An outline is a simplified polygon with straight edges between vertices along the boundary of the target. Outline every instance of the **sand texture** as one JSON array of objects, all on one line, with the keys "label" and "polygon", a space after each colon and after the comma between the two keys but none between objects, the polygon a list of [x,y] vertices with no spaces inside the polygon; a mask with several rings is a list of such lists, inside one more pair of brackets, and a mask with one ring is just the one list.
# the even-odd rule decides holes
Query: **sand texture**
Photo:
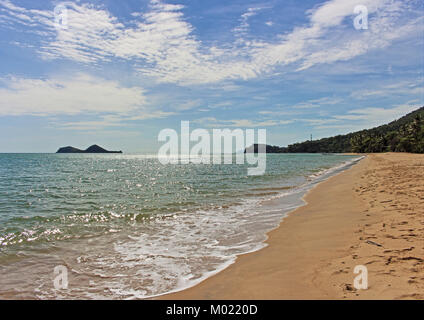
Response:
[{"label": "sand texture", "polygon": [[[389,154],[372,154],[350,169],[320,184],[305,196],[306,205],[294,211],[274,230],[269,233],[268,246],[260,251],[240,256],[235,263],[223,271],[192,288],[173,294],[162,296],[161,299],[424,299],[424,155],[387,153]],[[368,290],[358,290],[354,288],[354,267],[362,264],[368,268]]]}]

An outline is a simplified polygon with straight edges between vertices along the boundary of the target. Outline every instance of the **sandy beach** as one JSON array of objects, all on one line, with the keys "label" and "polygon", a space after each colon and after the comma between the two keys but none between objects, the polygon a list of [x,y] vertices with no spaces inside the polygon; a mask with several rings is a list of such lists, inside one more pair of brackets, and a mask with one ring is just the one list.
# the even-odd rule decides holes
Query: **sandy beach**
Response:
[{"label": "sandy beach", "polygon": [[[220,273],[189,289],[161,297],[163,299],[424,299],[424,155],[388,153],[384,154],[371,154],[354,167],[318,185],[305,196],[306,205],[290,213],[278,228],[269,233],[268,246],[260,251],[240,256],[235,263]],[[365,265],[368,270],[368,290],[357,290],[352,286],[356,275],[353,271],[356,265]]]}]

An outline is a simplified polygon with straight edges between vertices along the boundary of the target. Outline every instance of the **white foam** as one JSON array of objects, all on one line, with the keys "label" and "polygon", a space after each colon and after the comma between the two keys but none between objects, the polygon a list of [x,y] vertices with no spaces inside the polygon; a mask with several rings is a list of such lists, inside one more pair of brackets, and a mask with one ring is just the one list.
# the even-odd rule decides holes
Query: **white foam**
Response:
[{"label": "white foam", "polygon": [[[304,185],[269,196],[240,200],[241,204],[224,208],[219,208],[159,216],[149,223],[136,225],[138,230],[117,239],[109,250],[105,250],[105,245],[99,240],[97,244],[85,248],[84,259],[80,256],[70,263],[73,270],[80,275],[86,275],[91,279],[90,286],[95,285],[98,289],[95,294],[88,288],[78,287],[78,293],[74,292],[69,294],[78,294],[91,299],[94,295],[98,298],[131,299],[149,298],[168,293],[179,291],[193,286],[216,274],[234,263],[238,255],[256,251],[266,246],[267,232],[277,227],[287,213],[302,204],[301,196],[314,185],[335,173],[344,169],[362,158],[359,158],[325,170],[314,176]],[[275,206],[264,205],[267,200],[284,199]],[[114,234],[105,235],[104,242],[109,241]]]}]

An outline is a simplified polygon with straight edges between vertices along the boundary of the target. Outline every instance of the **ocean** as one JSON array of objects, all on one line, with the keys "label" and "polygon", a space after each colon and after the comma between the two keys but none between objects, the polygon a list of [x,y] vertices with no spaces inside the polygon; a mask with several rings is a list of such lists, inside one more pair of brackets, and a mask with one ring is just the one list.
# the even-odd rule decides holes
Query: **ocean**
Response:
[{"label": "ocean", "polygon": [[[276,227],[288,212],[304,204],[302,196],[317,183],[347,168],[361,158],[356,156],[317,154],[268,154],[266,172],[263,176],[247,176],[248,165],[161,164],[155,155],[81,154],[0,154],[0,299],[128,299],[147,298],[184,289],[198,283],[233,263],[238,255],[258,250],[266,246],[266,233]],[[54,286],[56,266],[63,266],[68,272],[68,289],[59,289]]]}]

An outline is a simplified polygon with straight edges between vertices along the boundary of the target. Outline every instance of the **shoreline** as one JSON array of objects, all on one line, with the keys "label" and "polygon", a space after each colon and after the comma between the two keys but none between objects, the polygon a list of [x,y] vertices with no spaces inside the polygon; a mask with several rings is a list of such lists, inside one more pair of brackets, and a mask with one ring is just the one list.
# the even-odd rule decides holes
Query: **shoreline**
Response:
[{"label": "shoreline", "polygon": [[[261,242],[264,246],[238,254],[232,261],[228,261],[223,264],[217,269],[209,272],[200,278],[193,281],[194,283],[172,290],[168,292],[146,297],[142,299],[150,300],[161,299],[166,296],[179,293],[195,287],[214,276],[222,272],[237,261],[238,257],[257,252],[268,246],[267,242],[269,233],[277,229],[288,215],[307,204],[304,198],[308,193],[323,182],[349,169],[357,164],[367,156],[352,153],[350,154],[342,154],[345,155],[354,156],[358,157],[329,168],[321,170],[316,177],[315,181],[313,180],[301,185],[297,186],[295,192],[288,196],[293,196],[297,194],[301,194],[297,200],[298,204],[291,206],[291,209],[281,208],[287,206],[286,197],[262,200],[261,205],[268,208],[273,211],[278,210],[282,212],[282,215],[279,221],[274,226],[264,233],[265,239]],[[284,203],[278,203],[283,199]]]},{"label": "shoreline", "polygon": [[[266,247],[257,251],[238,256],[235,262],[225,269],[191,288],[157,297],[155,299],[173,299],[177,300],[196,299],[242,299],[390,299],[407,298],[424,299],[424,286],[417,281],[421,271],[424,271],[423,248],[419,245],[422,235],[422,215],[414,213],[414,224],[410,223],[409,228],[413,225],[418,235],[410,241],[415,246],[405,248],[407,251],[386,249],[384,228],[393,217],[386,214],[385,204],[393,201],[404,200],[402,196],[383,200],[377,206],[370,180],[378,169],[387,170],[388,165],[397,166],[400,171],[410,172],[408,165],[411,161],[416,161],[424,177],[424,155],[388,153],[390,154],[371,154],[355,165],[321,182],[309,190],[303,197],[306,204],[290,212],[282,221],[279,226],[267,234]],[[364,265],[368,267],[369,286],[367,290],[355,290],[352,285],[355,277],[353,270],[356,265]],[[383,174],[378,182],[392,188],[396,187],[396,180],[391,185],[385,182],[389,177]],[[386,192],[380,191],[378,197],[394,194],[390,189]],[[422,182],[415,179],[417,191],[421,192]],[[402,247],[405,243],[397,241],[392,234],[390,239]],[[399,267],[395,268],[390,262],[396,260]],[[416,256],[404,256],[404,253],[412,254],[412,250]],[[377,230],[379,225],[383,225],[383,230]],[[399,220],[406,218],[398,214]],[[402,214],[402,202],[399,207]],[[372,229],[375,234],[368,234]]]}]

